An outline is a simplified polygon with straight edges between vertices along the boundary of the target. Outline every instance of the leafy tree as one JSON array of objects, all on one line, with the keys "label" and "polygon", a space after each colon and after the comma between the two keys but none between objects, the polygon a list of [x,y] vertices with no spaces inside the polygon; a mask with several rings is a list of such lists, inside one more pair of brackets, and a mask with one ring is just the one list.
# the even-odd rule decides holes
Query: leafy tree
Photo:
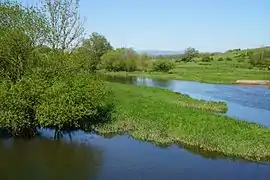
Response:
[{"label": "leafy tree", "polygon": [[250,57],[250,61],[248,62],[254,66],[262,67],[264,68],[268,68],[270,65],[270,52],[269,50],[261,49],[263,50],[258,50],[254,52],[253,53]]},{"label": "leafy tree", "polygon": [[48,30],[46,34],[47,38],[47,43],[50,47],[54,49],[69,50],[76,48],[81,42],[84,36],[85,30],[79,14],[79,0],[44,0],[42,4],[42,8],[41,10],[46,20],[46,24]]},{"label": "leafy tree", "polygon": [[79,55],[87,61],[88,61],[89,65],[89,68],[93,71],[94,71],[98,68],[98,64],[100,64],[101,59],[102,55],[109,51],[113,49],[111,45],[105,37],[105,36],[99,34],[95,32],[93,33],[92,33],[89,39],[84,40],[82,45],[78,50]]},{"label": "leafy tree", "polygon": [[103,68],[109,71],[134,71],[138,69],[138,64],[139,56],[133,49],[129,48],[118,48],[118,49],[110,51],[103,55],[101,59],[101,68]]},{"label": "leafy tree", "polygon": [[184,56],[182,57],[182,61],[189,62],[193,60],[193,59],[199,55],[198,49],[197,51],[195,48],[189,47],[185,50]]},{"label": "leafy tree", "polygon": [[156,60],[153,64],[153,69],[156,71],[160,71],[167,72],[172,69],[174,68],[175,64],[173,60]]},{"label": "leafy tree", "polygon": [[52,128],[58,131],[71,131],[80,129],[86,131],[91,130],[91,126],[95,123],[100,123],[109,120],[112,110],[113,106],[111,97],[111,91],[107,88],[103,82],[95,77],[93,77],[86,73],[80,73],[75,75],[72,75],[60,81],[55,81],[51,87],[47,88],[43,96],[42,102],[37,108],[36,116],[41,127],[48,128]]},{"label": "leafy tree", "polygon": [[25,34],[27,36],[36,44],[34,45],[40,45],[44,43],[45,42],[47,29],[45,20],[41,13],[35,8],[33,7],[25,7],[20,4],[17,3],[12,1],[0,1],[0,29],[3,30],[15,29],[19,30]]},{"label": "leafy tree", "polygon": [[31,58],[33,47],[33,43],[29,37],[24,34],[24,33],[17,29],[10,29],[8,30],[1,30],[0,33],[0,76],[1,76],[8,79],[14,83],[19,79],[21,79],[22,75],[27,71],[31,63]]},{"label": "leafy tree", "polygon": [[150,56],[148,54],[144,53],[140,55],[138,61],[138,68],[141,70],[147,70],[147,69],[150,65],[151,61],[150,63]]}]

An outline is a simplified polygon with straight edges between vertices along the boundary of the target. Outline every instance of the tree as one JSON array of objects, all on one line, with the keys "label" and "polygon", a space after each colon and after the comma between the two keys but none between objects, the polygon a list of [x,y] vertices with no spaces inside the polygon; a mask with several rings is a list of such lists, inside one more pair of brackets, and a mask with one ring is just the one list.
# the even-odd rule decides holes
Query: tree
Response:
[{"label": "tree", "polygon": [[130,48],[118,48],[115,50],[113,50],[106,53],[102,56],[101,61],[101,68],[103,68],[109,71],[133,71],[137,70],[138,66],[139,55],[132,49]]},{"label": "tree", "polygon": [[45,19],[42,15],[36,8],[32,7],[25,7],[20,4],[14,2],[8,1],[1,1],[0,4],[0,29],[3,30],[9,30],[16,29],[21,31],[33,41],[35,45],[41,45],[45,42],[46,36],[46,31],[47,31]]},{"label": "tree", "polygon": [[155,71],[160,71],[167,72],[174,68],[175,64],[173,60],[159,59],[161,60],[157,60],[153,63],[153,67]]},{"label": "tree", "polygon": [[2,30],[0,32],[0,76],[1,76],[10,80],[14,83],[25,73],[29,66],[31,57],[31,53],[33,49],[33,43],[29,37],[24,34],[24,33],[17,29],[11,29],[6,31]]},{"label": "tree", "polygon": [[109,42],[105,37],[105,36],[99,34],[95,32],[93,33],[92,33],[89,39],[84,40],[82,46],[78,49],[79,51],[79,53],[83,54],[84,58],[87,58],[89,62],[90,69],[93,71],[94,71],[98,68],[98,64],[100,64],[101,59],[102,55],[113,49],[113,48]]},{"label": "tree", "polygon": [[46,35],[47,37],[47,42],[50,47],[54,49],[68,50],[76,48],[81,42],[83,38],[85,30],[83,26],[84,23],[81,20],[79,14],[79,0],[44,0],[42,8],[43,15],[46,17],[46,22],[48,31]]},{"label": "tree", "polygon": [[198,50],[194,49],[196,48],[188,47],[185,51],[184,56],[182,58],[183,61],[187,62],[192,61],[193,58],[197,57],[199,53]]}]

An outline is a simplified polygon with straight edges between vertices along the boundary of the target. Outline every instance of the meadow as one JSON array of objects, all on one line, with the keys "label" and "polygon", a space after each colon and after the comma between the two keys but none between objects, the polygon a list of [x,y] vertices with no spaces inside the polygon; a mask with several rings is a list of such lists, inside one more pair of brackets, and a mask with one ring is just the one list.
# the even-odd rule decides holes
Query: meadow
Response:
[{"label": "meadow", "polygon": [[120,84],[115,83],[107,83],[108,86],[111,87],[115,95],[115,111],[113,121],[94,127],[95,131],[101,134],[128,134],[137,139],[151,142],[155,144],[162,145],[180,144],[194,147],[202,151],[219,153],[223,155],[242,158],[255,161],[264,160],[269,160],[270,154],[270,130],[254,123],[250,123],[245,121],[241,121],[218,114],[215,112],[222,112],[226,111],[226,104],[218,102],[211,102],[196,100],[184,95],[157,88]]}]

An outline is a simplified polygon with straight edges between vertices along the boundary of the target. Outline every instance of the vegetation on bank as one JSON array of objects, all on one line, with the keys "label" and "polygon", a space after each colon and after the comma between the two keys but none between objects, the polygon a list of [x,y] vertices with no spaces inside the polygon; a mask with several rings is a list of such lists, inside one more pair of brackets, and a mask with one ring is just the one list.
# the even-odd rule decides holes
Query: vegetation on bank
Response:
[{"label": "vegetation on bank", "polygon": [[209,66],[199,65],[195,63],[191,63],[187,64],[181,64],[177,65],[175,69],[168,73],[164,72],[154,72],[156,71],[148,72],[136,71],[132,72],[128,72],[124,71],[116,72],[101,71],[98,73],[102,74],[114,76],[131,76],[146,77],[164,79],[187,80],[203,82],[207,83],[226,84],[234,84],[238,80],[270,80],[270,72],[266,70],[250,69],[233,69],[233,67],[230,71],[228,67],[223,67],[217,68]]},{"label": "vegetation on bank", "polygon": [[269,160],[270,154],[270,130],[254,123],[247,122],[238,120],[221,115],[214,114],[213,112],[219,112],[224,110],[225,105],[220,103],[200,101],[192,99],[187,96],[161,89],[155,88],[121,84],[115,83],[107,83],[113,90],[115,95],[116,109],[113,120],[109,123],[104,124],[100,126],[96,126],[95,129],[98,133],[104,134],[111,133],[126,133],[137,139],[148,141],[158,144],[182,144],[194,147],[204,151],[219,153],[228,156],[234,156],[256,161],[263,160]]},{"label": "vegetation on bank", "polygon": [[193,48],[188,48],[183,55],[154,56],[143,56],[148,57],[145,61],[147,65],[144,69],[136,68],[132,71],[120,70],[115,70],[105,69],[106,71],[99,70],[103,73],[116,76],[142,76],[147,77],[169,79],[188,80],[212,83],[221,83],[230,84],[234,83],[238,80],[270,80],[270,73],[269,69],[270,61],[270,48],[262,48],[246,50],[232,50],[225,53],[200,53]]},{"label": "vegetation on bank", "polygon": [[[230,50],[224,53],[201,53],[193,48],[187,48],[184,54],[177,55],[151,56],[144,54],[140,55],[129,49],[121,49],[121,54],[119,49],[113,50],[103,55],[101,59],[105,60],[103,64],[110,64],[114,66],[114,69],[103,65],[99,66],[100,72],[114,75],[125,76],[142,76],[171,79],[190,80],[212,83],[234,83],[238,80],[270,80],[270,48],[264,48],[241,50]],[[141,64],[145,64],[142,67]]]},{"label": "vegetation on bank", "polygon": [[79,17],[78,5],[78,1],[68,0],[52,1],[46,0],[42,2],[41,9],[34,7],[25,7],[15,2],[9,1],[0,2],[0,13],[1,15],[0,26],[0,133],[13,136],[30,137],[37,135],[37,129],[42,128],[51,128],[55,130],[55,136],[58,137],[63,132],[68,132],[80,129],[86,131],[91,131],[91,125],[108,121],[114,108],[113,99],[113,95],[105,83],[98,78],[94,73],[91,63],[85,58],[79,58],[86,55],[77,50],[84,30]]}]

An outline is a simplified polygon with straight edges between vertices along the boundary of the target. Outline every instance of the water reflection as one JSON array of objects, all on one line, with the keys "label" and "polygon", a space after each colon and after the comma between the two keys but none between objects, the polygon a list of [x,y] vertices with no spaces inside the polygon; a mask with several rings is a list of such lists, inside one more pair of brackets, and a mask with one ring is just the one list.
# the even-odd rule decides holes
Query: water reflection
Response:
[{"label": "water reflection", "polygon": [[30,140],[14,139],[4,140],[0,141],[0,157],[1,161],[0,166],[0,179],[3,180],[44,180],[48,180],[85,179],[93,179],[98,173],[101,165],[102,157],[102,151],[95,148],[78,143],[68,143],[60,141],[55,141],[44,138],[37,138]]},{"label": "water reflection", "polygon": [[[72,143],[66,135],[62,140],[57,141],[46,138],[38,138],[27,141],[18,139],[0,140],[0,156],[1,160],[0,167],[0,179],[3,180],[63,180],[109,180],[113,179],[122,180],[152,179],[159,180],[164,179],[168,180],[181,179],[205,179],[236,180],[240,179],[251,180],[255,179],[266,180],[270,176],[269,165],[236,160],[222,159],[211,156],[207,157],[192,153],[183,148],[180,148],[175,145],[165,148],[158,148],[153,144],[134,140],[128,136],[117,136],[107,139],[97,135],[92,134],[88,134],[78,131],[73,134]],[[43,135],[50,137],[50,131],[47,129]]]},{"label": "water reflection", "polygon": [[265,126],[270,127],[270,90],[265,86],[256,86],[234,85],[209,84],[197,82],[189,81],[168,80],[154,79],[142,77],[114,77],[108,76],[103,78],[108,81],[128,84],[143,85],[168,89],[172,91],[186,94],[194,98],[215,101],[225,101],[228,105],[228,110],[226,115],[237,118],[241,120],[246,120],[251,122],[255,122]]}]

